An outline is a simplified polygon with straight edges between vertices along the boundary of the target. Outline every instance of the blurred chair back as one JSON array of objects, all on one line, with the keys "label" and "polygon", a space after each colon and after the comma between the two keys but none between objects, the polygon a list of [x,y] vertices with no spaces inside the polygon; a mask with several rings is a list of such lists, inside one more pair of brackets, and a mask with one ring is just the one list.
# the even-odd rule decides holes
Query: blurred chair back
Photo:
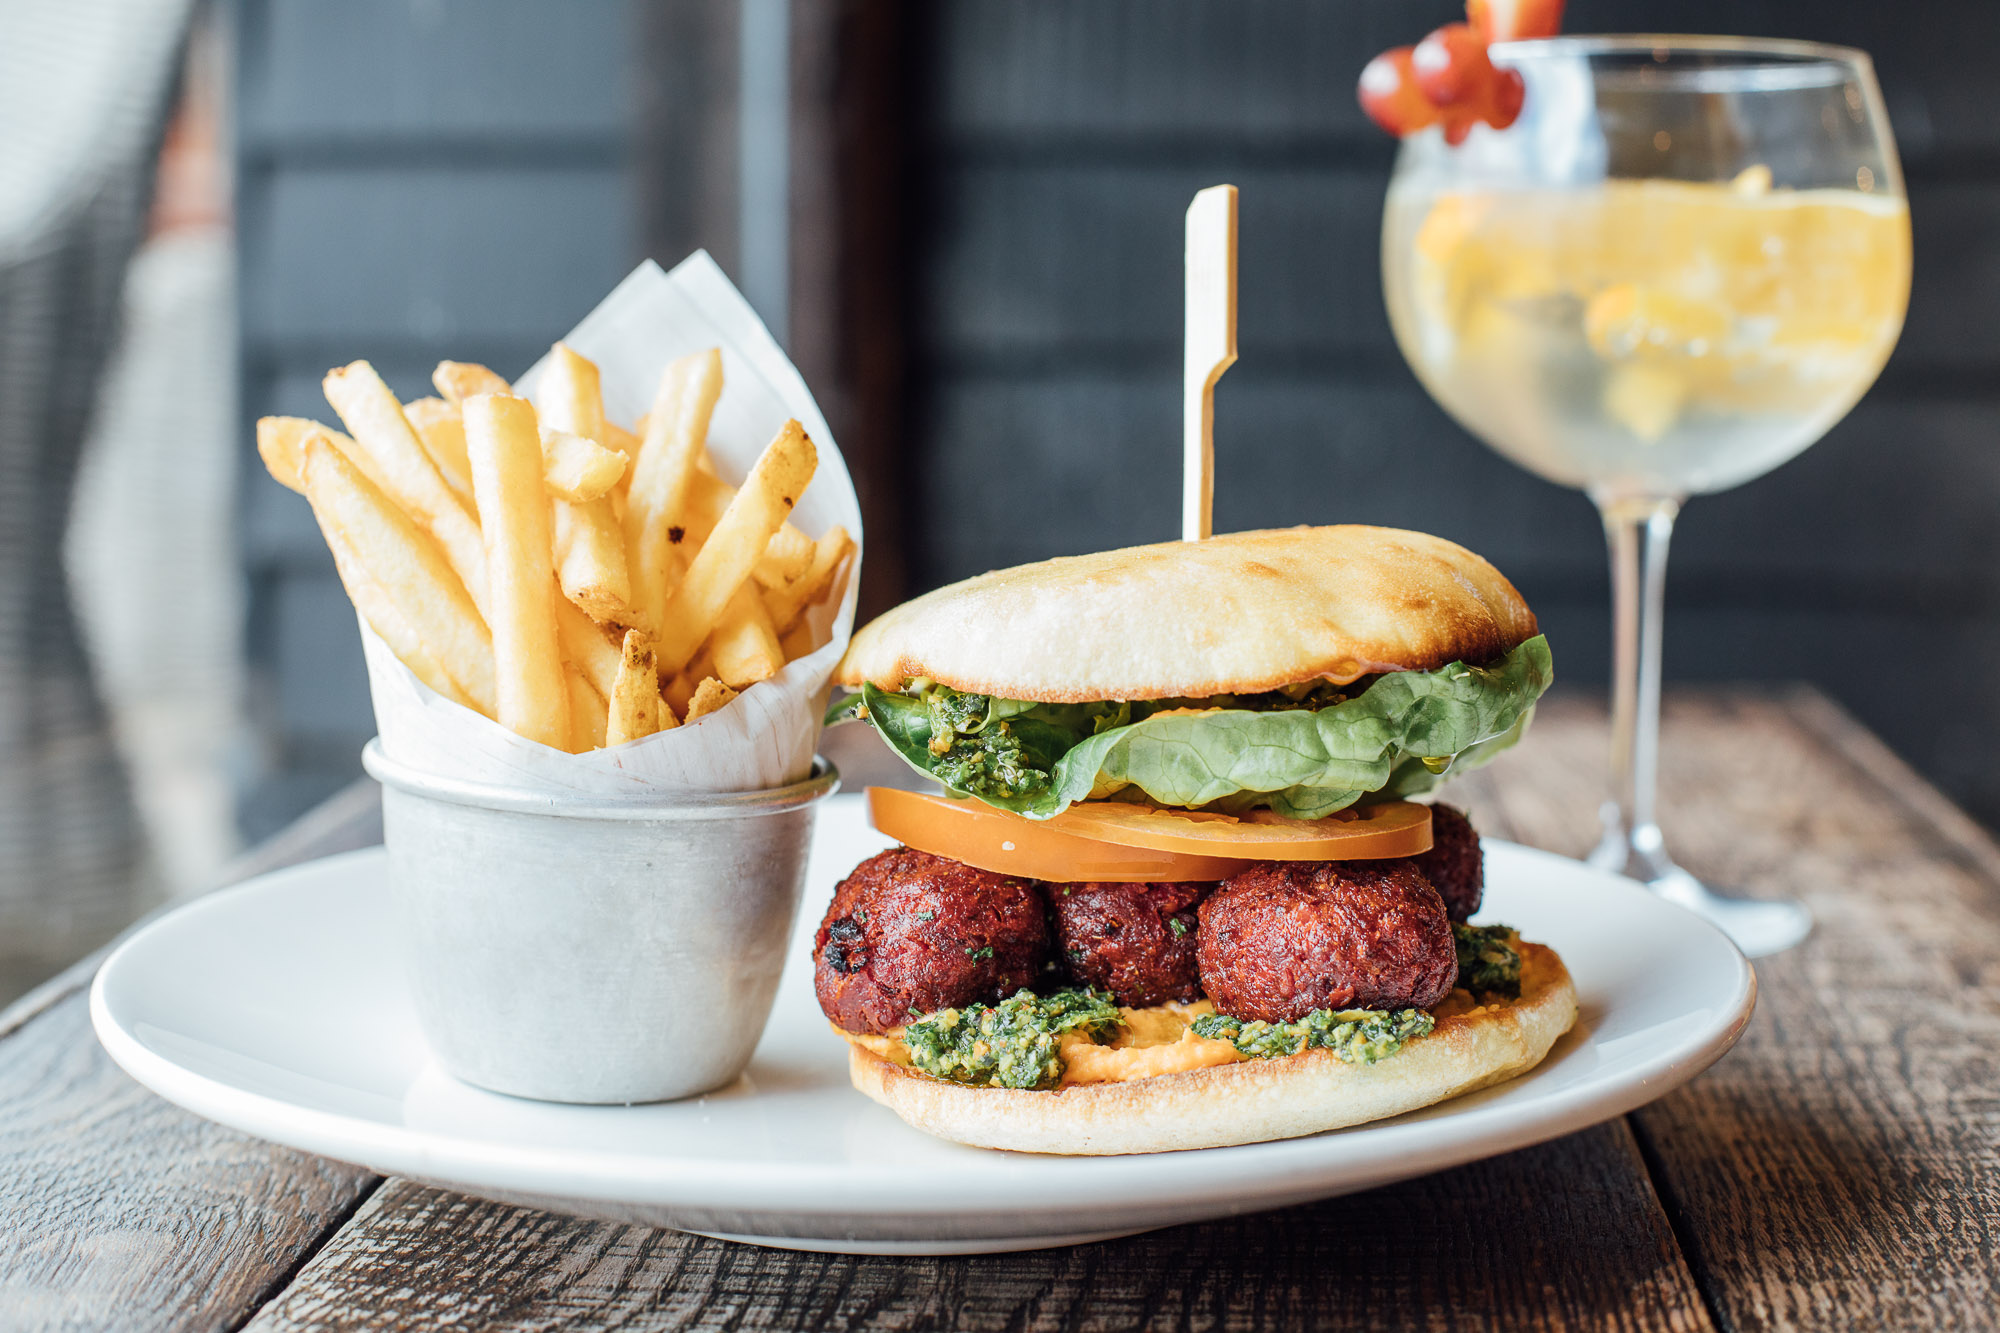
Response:
[{"label": "blurred chair back", "polygon": [[114,333],[128,261],[144,229],[155,159],[192,6],[189,0],[160,0],[137,6],[115,0],[0,5],[0,290],[0,968],[29,966],[84,950],[130,918],[143,852],[131,801],[78,633],[63,569],[64,536],[78,460]]}]

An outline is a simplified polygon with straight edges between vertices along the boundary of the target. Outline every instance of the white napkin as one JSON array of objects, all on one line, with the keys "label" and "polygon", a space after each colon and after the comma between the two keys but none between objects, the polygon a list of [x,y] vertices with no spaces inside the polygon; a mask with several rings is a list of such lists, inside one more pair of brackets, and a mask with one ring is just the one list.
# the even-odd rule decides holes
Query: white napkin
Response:
[{"label": "white napkin", "polygon": [[[702,720],[613,748],[573,756],[520,736],[432,691],[363,623],[362,633],[382,748],[392,759],[433,775],[539,793],[634,797],[655,793],[759,790],[801,780],[810,770],[830,676],[850,637],[856,601],[858,548],[839,599],[808,611],[815,633],[831,640]],[[842,457],[808,388],[748,304],[706,252],[697,252],[667,273],[649,259],[625,279],[562,340],[600,366],[607,417],[628,428],[650,405],[661,370],[673,358],[720,346],[725,385],[707,439],[718,473],[738,484],[787,418],[798,418],[817,448],[817,474],[793,511],[792,521],[814,539],[839,523],[861,544],[862,530],[857,497]],[[530,394],[541,368],[539,361],[516,384]]]}]

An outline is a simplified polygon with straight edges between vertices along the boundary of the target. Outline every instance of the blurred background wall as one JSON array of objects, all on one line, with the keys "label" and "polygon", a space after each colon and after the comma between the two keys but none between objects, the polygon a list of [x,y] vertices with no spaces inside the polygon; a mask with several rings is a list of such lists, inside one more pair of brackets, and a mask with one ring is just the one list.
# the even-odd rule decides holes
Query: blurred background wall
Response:
[{"label": "blurred background wall", "polygon": [[[325,367],[365,354],[410,393],[442,354],[521,369],[643,253],[668,262],[706,244],[783,331],[859,476],[869,514],[871,607],[1000,564],[1175,535],[1181,213],[1192,190],[1223,179],[1242,186],[1240,360],[1218,392],[1218,527],[1361,520],[1427,528],[1469,544],[1506,569],[1546,620],[1565,685],[1598,690],[1607,670],[1607,589],[1600,535],[1586,501],[1515,470],[1452,424],[1419,387],[1391,342],[1380,294],[1376,235],[1393,146],[1359,115],[1353,80],[1367,58],[1461,12],[1454,0],[1348,0],[1324,4],[1199,0],[678,0],[673,4],[238,0],[239,151],[250,644],[269,769],[243,805],[246,830],[263,832],[350,775],[369,724],[353,623],[304,506],[252,467],[248,419],[263,411],[320,412],[316,380]],[[2000,598],[1991,537],[2000,503],[2000,137],[1986,61],[2000,43],[2000,7],[1987,0],[1935,0],[1912,12],[1856,0],[1571,0],[1567,29],[1737,32],[1849,42],[1874,51],[1908,171],[1916,238],[1916,289],[1903,342],[1877,388],[1826,441],[1767,479],[1688,507],[1670,571],[1669,672],[1676,680],[1811,679],[1831,691],[1989,822],[2000,821],[2000,783],[1983,752],[2000,734],[2000,700],[1969,683],[2000,651]]]}]

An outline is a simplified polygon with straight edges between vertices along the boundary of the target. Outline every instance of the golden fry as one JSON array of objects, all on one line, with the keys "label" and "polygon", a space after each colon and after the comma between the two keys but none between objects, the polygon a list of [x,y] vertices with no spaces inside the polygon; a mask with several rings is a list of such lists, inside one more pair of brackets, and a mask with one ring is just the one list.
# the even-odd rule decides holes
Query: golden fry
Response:
[{"label": "golden fry", "polygon": [[662,707],[675,712],[685,718],[693,696],[703,675],[690,670],[675,675],[661,687]]},{"label": "golden fry", "polygon": [[[465,701],[488,716],[494,716],[497,698],[493,646],[487,627],[436,541],[364,476],[340,450],[318,436],[307,437],[302,480],[321,527],[348,582],[350,597],[399,656],[413,642],[421,646],[422,656],[402,659],[428,684],[435,675],[447,676],[457,691],[438,691]],[[370,613],[378,604],[368,590],[372,586],[396,611],[377,622]]]},{"label": "golden fry", "polygon": [[[699,548],[736,494],[736,489],[707,469],[698,469],[691,486],[686,514],[684,548]],[[752,570],[766,573],[759,581],[770,587],[777,587],[797,576],[810,562],[813,542],[787,520],[774,535]]]},{"label": "golden fry", "polygon": [[[607,447],[616,449],[630,458],[638,453],[641,441],[640,437],[611,422],[607,421],[604,428],[604,437],[599,441]],[[625,480],[629,483],[631,473],[628,467]]]},{"label": "golden fry", "polygon": [[678,567],[676,552],[686,534],[683,516],[696,463],[702,452],[714,407],[722,389],[722,362],[717,348],[673,361],[664,370],[627,491],[625,522],[628,564],[634,606],[642,623],[656,629],[668,600],[670,580]]},{"label": "golden fry", "polygon": [[502,394],[475,394],[462,400],[467,449],[484,538],[491,589],[490,621],[495,649],[497,721],[520,735],[561,750],[570,744],[569,697],[559,645],[557,614],[558,590],[553,562],[550,503],[545,490],[539,432],[532,406],[524,399]]},{"label": "golden fry", "polygon": [[657,622],[656,649],[663,670],[679,671],[707,637],[730,599],[748,576],[753,565],[811,480],[816,464],[816,450],[798,422],[789,420],[760,457],[669,598]]},{"label": "golden fry", "polygon": [[569,667],[564,671],[569,694],[572,732],[570,749],[574,754],[605,747],[607,733],[608,705],[577,668]]},{"label": "golden fry", "polygon": [[453,404],[462,407],[464,400],[472,396],[483,394],[512,395],[512,386],[501,376],[481,364],[441,361],[434,370],[432,380],[434,386],[444,398]]},{"label": "golden fry", "polygon": [[310,419],[287,417],[263,417],[257,423],[257,445],[261,457],[274,479],[303,495],[302,469],[307,436],[318,436],[332,444],[379,489],[387,490],[385,481],[373,459],[347,434]]},{"label": "golden fry", "polygon": [[266,416],[256,422],[256,441],[259,454],[272,478],[295,492],[304,493],[302,473],[304,451],[302,442],[305,435],[320,424],[301,418]]},{"label": "golden fry", "polygon": [[619,649],[592,618],[567,600],[557,600],[558,632],[564,659],[581,672],[599,694],[608,700],[612,693],[620,661]]},{"label": "golden fry", "polygon": [[801,619],[780,636],[780,648],[788,662],[810,654],[821,646],[809,621]]},{"label": "golden fry", "polygon": [[600,621],[629,624],[638,618],[632,606],[624,536],[609,497],[581,504],[560,500],[553,501],[555,551],[559,581],[564,597]]},{"label": "golden fry", "polygon": [[599,444],[605,443],[606,426],[601,397],[601,380],[598,366],[559,341],[544,364],[536,387],[535,400],[539,418],[544,427],[569,432]]},{"label": "golden fry", "polygon": [[776,588],[796,580],[808,569],[815,553],[815,544],[796,527],[788,522],[777,530],[753,570],[753,574],[765,587]]},{"label": "golden fry", "polygon": [[790,629],[802,615],[806,607],[818,601],[832,582],[839,567],[853,549],[852,539],[843,526],[836,525],[817,542],[809,566],[793,582],[767,595],[765,601],[772,619],[780,632]]},{"label": "golden fry", "polygon": [[711,676],[704,679],[695,691],[687,707],[685,720],[691,723],[726,706],[737,697],[737,692],[715,677]]},{"label": "golden fry", "polygon": [[609,702],[609,718],[606,736],[608,745],[617,745],[650,735],[661,729],[661,703],[651,643],[642,630],[633,629],[626,632],[621,649],[621,662],[614,691]]},{"label": "golden fry", "polygon": [[433,655],[410,620],[368,572],[338,527],[327,525],[321,529],[334,556],[337,572],[355,608],[402,662],[432,690],[455,703],[478,711],[472,700],[466,696]]},{"label": "golden fry", "polygon": [[544,425],[541,430],[545,483],[552,495],[574,502],[590,502],[607,495],[626,471],[628,460],[621,452],[607,449],[582,435]]},{"label": "golden fry", "polygon": [[753,584],[746,580],[730,599],[719,622],[707,641],[707,649],[714,662],[714,674],[730,687],[740,689],[775,675],[785,663],[775,628]]},{"label": "golden fry", "polygon": [[362,450],[374,461],[374,475],[383,491],[403,509],[430,529],[477,607],[486,613],[488,581],[484,549],[476,521],[460,499],[454,495],[392,394],[369,363],[360,360],[328,373],[323,382],[325,394]]},{"label": "golden fry", "polygon": [[471,503],[471,482],[465,449],[462,419],[457,406],[438,398],[421,398],[404,405],[404,415],[416,431],[424,449],[454,492],[467,504]]}]

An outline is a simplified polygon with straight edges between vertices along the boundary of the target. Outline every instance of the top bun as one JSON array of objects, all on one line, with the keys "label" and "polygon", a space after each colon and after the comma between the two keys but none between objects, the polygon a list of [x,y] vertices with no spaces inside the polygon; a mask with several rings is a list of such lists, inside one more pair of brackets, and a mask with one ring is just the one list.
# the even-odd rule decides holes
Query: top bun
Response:
[{"label": "top bun", "polygon": [[1443,538],[1397,529],[1344,525],[1255,531],[1061,558],[988,573],[930,593],[883,614],[856,634],[835,675],[839,684],[894,690],[920,676],[966,692],[1049,703],[1155,699],[1258,692],[1321,679],[1342,683],[1376,672],[1433,669],[1459,659],[1483,665],[1537,634],[1536,618],[1510,583],[1484,559]]}]

